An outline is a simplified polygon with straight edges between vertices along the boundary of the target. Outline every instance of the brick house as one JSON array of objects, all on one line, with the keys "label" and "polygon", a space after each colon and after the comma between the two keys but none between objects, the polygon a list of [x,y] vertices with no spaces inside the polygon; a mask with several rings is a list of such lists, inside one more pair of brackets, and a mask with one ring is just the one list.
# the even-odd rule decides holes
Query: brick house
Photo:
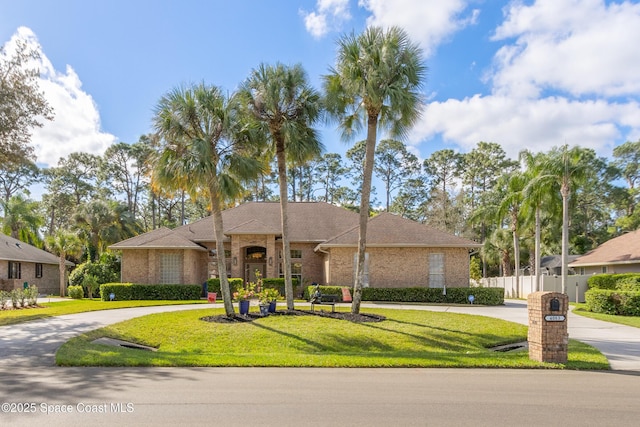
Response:
[{"label": "brick house", "polygon": [[579,274],[610,273],[621,273],[640,272],[640,229],[635,231],[623,234],[600,245],[593,250],[581,256],[569,263],[569,267],[574,269]]},{"label": "brick house", "polygon": [[[25,283],[37,286],[39,293],[44,294],[59,294],[60,290],[59,267],[59,258],[52,254],[4,234],[0,233],[0,289],[9,290],[22,288]],[[74,266],[72,262],[66,261],[67,266]]]},{"label": "brick house", "polygon": [[[447,287],[469,287],[469,249],[481,247],[475,242],[439,231],[419,223],[388,213],[382,213],[370,219],[367,238],[366,279],[370,287],[408,287],[412,286]],[[324,284],[347,286],[353,285],[358,235],[358,214],[340,207],[321,202],[289,203],[289,234],[292,263],[292,274],[304,283],[318,282]],[[217,277],[217,262],[212,219],[208,217],[173,230],[161,228],[114,244],[109,248],[122,251],[121,281],[140,283],[201,283],[210,277]],[[250,202],[222,212],[225,238],[224,244],[228,275],[254,281],[256,269],[265,277],[282,277],[282,248],[279,203],[261,202]]]}]

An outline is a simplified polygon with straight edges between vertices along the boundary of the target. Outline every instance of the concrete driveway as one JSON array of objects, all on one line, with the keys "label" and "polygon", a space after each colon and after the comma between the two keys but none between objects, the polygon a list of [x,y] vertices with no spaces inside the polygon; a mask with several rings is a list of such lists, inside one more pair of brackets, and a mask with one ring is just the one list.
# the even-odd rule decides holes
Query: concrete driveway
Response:
[{"label": "concrete driveway", "polygon": [[[84,332],[132,318],[149,314],[170,311],[201,309],[208,307],[203,305],[184,305],[180,306],[164,306],[109,310],[76,314],[38,320],[21,324],[0,327],[0,366],[53,366],[56,349],[70,338]],[[612,369],[626,371],[640,371],[640,329],[596,320],[569,313],[568,320],[568,329],[570,338],[576,339],[597,347],[609,360]],[[362,306],[398,309],[409,309],[481,315],[527,324],[527,310],[525,301],[515,300],[507,300],[503,306],[486,307],[482,306],[444,306],[409,304],[382,304],[367,303]]]},{"label": "concrete driveway", "polygon": [[[354,369],[288,368],[61,368],[53,366],[55,351],[63,342],[80,333],[133,317],[170,310],[204,309],[202,305],[125,309],[69,315],[0,328],[0,425],[40,426],[133,425],[195,425],[328,426],[339,425],[362,426],[493,426],[498,425],[547,426],[636,426],[640,415],[637,397],[640,393],[637,330],[569,315],[569,335],[597,346],[609,357],[614,368],[628,371],[586,371],[495,369]],[[526,324],[526,306],[522,301],[509,301],[502,307],[450,307],[409,305],[393,307],[487,315]]]}]

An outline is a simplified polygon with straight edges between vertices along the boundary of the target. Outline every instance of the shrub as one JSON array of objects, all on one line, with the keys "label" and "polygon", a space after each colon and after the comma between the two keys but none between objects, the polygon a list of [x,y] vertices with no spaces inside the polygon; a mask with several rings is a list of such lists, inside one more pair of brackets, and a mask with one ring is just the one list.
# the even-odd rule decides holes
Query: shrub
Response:
[{"label": "shrub", "polygon": [[[342,298],[342,288],[350,289],[348,287],[334,286],[320,286],[319,288],[322,295],[334,295],[338,296]],[[315,289],[315,286],[307,286],[304,290],[303,296],[306,300],[310,300],[312,294]]]},{"label": "shrub", "polygon": [[196,300],[200,299],[201,289],[200,285],[162,284],[156,284],[152,285],[144,284],[120,283],[109,283],[100,285],[100,293],[102,301],[109,301],[111,292],[115,295],[115,300]]},{"label": "shrub", "polygon": [[[120,278],[120,273],[119,264],[114,264],[110,258],[106,256],[106,260],[104,263],[101,255],[101,261],[97,263],[91,262],[86,262],[79,265],[73,270],[69,276],[69,281],[70,285],[79,286],[84,286],[84,282],[85,276],[90,275],[94,276],[98,285],[106,283],[112,283],[117,282]],[[97,286],[94,288],[97,293],[98,288]],[[115,269],[117,265],[117,271]]]},{"label": "shrub", "polygon": [[589,277],[587,283],[589,289],[608,289],[612,290],[615,289],[615,285],[616,281],[614,275],[608,274],[600,274]]},{"label": "shrub", "polygon": [[[229,283],[230,291],[233,295],[233,293],[243,289],[244,283],[243,278],[228,278]],[[211,278],[207,280],[207,286],[208,292],[216,292],[220,295],[220,278]]]},{"label": "shrub", "polygon": [[[263,278],[262,280],[264,288],[270,288],[277,289],[281,295],[286,295],[284,278]],[[297,278],[292,278],[293,292],[296,296],[296,289],[299,283]]]},{"label": "shrub", "polygon": [[585,294],[585,299],[588,311],[613,315],[634,316],[640,316],[640,292],[617,290],[612,290],[590,289]]},{"label": "shrub", "polygon": [[[462,304],[469,304],[469,296],[474,295],[474,304],[487,305],[500,305],[504,304],[504,288],[481,288],[477,287],[471,288],[446,288],[446,294],[443,294],[443,289],[436,288],[412,287],[410,288],[363,288],[362,300],[367,301],[406,302],[437,303]],[[321,293],[329,295],[342,295],[342,287],[334,286],[320,286]],[[309,299],[309,297],[314,287],[310,286],[305,289],[305,298]]]},{"label": "shrub", "polygon": [[10,292],[10,296],[13,308],[16,309],[19,307],[19,302],[22,297],[23,293],[23,289],[14,289]]},{"label": "shrub", "polygon": [[30,285],[28,289],[24,290],[25,295],[26,293],[27,303],[29,306],[33,306],[37,305],[38,292],[38,288],[34,285]]},{"label": "shrub", "polygon": [[2,290],[0,290],[0,310],[2,310],[6,309],[8,301],[12,298],[9,292]]},{"label": "shrub", "polygon": [[94,296],[94,290],[97,291],[99,290],[98,283],[96,277],[90,274],[85,274],[83,280],[82,284],[83,288],[85,288],[87,292],[86,293],[87,297],[92,299]]},{"label": "shrub", "polygon": [[75,299],[82,299],[84,296],[84,291],[82,287],[83,286],[76,285],[72,285],[67,288],[67,291],[70,298]]}]

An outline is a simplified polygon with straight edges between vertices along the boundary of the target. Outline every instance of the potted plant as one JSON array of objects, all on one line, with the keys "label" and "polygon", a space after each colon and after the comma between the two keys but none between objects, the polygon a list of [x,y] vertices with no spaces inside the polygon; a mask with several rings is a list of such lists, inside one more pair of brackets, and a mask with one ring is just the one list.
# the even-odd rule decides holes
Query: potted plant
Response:
[{"label": "potted plant", "polygon": [[267,312],[272,313],[276,312],[276,301],[280,298],[280,294],[277,289],[271,288],[265,288],[258,294],[262,313],[262,306],[266,307]]},{"label": "potted plant", "polygon": [[239,311],[241,315],[247,315],[249,311],[250,298],[251,298],[255,295],[254,288],[255,287],[249,286],[247,288],[236,291],[233,295],[234,300],[238,301],[239,305]]}]

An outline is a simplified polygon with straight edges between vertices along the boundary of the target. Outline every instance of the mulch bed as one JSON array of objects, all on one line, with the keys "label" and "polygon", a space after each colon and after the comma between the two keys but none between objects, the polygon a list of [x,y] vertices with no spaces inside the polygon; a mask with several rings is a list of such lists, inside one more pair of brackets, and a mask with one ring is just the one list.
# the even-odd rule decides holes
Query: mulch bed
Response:
[{"label": "mulch bed", "polygon": [[[268,315],[287,316],[314,316],[325,317],[349,321],[356,323],[373,322],[381,322],[387,318],[384,316],[373,314],[353,314],[349,312],[312,311],[308,310],[280,310]],[[245,316],[237,314],[233,317],[222,315],[202,317],[201,320],[209,322],[228,324],[241,323],[249,322],[267,317],[263,316],[258,313],[250,313]]]}]

